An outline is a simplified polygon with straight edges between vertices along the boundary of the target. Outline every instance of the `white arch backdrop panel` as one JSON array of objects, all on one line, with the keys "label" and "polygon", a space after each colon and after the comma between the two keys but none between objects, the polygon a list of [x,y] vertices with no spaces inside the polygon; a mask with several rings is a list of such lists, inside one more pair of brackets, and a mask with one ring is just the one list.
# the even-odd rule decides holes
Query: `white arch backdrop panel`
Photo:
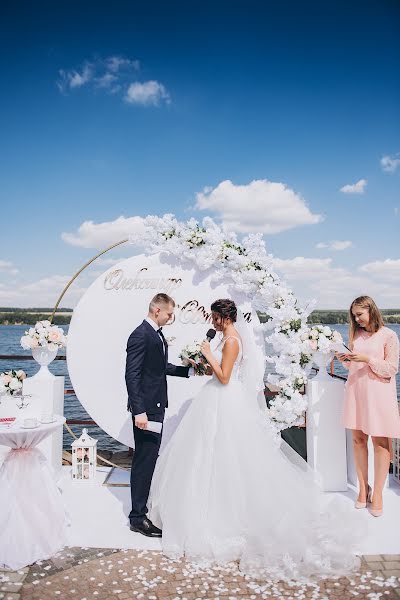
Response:
[{"label": "white arch backdrop panel", "polygon": [[[68,370],[77,397],[92,419],[113,438],[130,447],[134,447],[131,415],[126,411],[127,399],[125,380],[126,343],[130,334],[147,315],[149,300],[158,292],[165,292],[171,295],[176,303],[174,323],[164,328],[165,337],[176,337],[169,349],[169,361],[181,365],[178,355],[183,346],[196,340],[203,340],[211,322],[207,319],[212,301],[218,298],[228,297],[234,299],[244,313],[251,312],[251,326],[259,323],[256,313],[252,311],[248,298],[236,292],[232,293],[228,282],[213,283],[211,279],[212,271],[201,272],[192,266],[186,268],[172,255],[163,253],[148,256],[144,255],[134,256],[117,264],[96,279],[84,294],[74,311],[69,330],[67,353]],[[163,443],[168,439],[192,398],[204,384],[208,377],[177,378],[168,376],[169,406],[164,424]]]}]

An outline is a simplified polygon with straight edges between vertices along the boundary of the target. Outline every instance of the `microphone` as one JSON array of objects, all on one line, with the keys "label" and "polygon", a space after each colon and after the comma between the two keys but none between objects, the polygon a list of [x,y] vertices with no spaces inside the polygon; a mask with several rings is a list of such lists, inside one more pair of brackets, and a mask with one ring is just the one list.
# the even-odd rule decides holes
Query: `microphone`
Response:
[{"label": "microphone", "polygon": [[214,338],[216,334],[216,330],[211,328],[211,329],[208,330],[206,336],[206,340],[209,342]]}]

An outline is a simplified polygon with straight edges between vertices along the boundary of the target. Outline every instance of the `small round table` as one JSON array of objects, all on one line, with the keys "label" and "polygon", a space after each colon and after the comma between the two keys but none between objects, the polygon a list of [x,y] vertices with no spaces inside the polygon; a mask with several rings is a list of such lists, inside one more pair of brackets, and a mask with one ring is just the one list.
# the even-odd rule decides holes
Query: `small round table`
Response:
[{"label": "small round table", "polygon": [[0,568],[19,569],[38,561],[48,559],[64,547],[66,542],[66,531],[67,519],[61,495],[45,457],[36,446],[65,423],[65,417],[56,416],[54,423],[42,424],[35,428],[27,429],[17,423],[7,429],[0,429],[0,444],[11,448],[0,468]]}]

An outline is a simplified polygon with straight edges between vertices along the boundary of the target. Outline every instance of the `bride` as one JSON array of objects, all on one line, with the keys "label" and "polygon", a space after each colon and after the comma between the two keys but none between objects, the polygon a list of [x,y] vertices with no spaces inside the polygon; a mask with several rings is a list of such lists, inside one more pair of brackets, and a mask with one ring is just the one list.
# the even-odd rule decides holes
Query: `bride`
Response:
[{"label": "bride", "polygon": [[336,499],[328,504],[306,463],[293,452],[271,429],[259,403],[260,391],[263,387],[264,358],[241,314],[237,323],[237,308],[233,300],[221,299],[211,305],[213,325],[223,336],[214,354],[208,342],[203,342],[202,351],[214,374],[194,399],[173,436],[158,459],[150,493],[149,515],[154,524],[162,529],[163,553],[171,558],[185,557],[190,560],[204,564],[238,561],[241,571],[251,575],[281,579],[306,579],[310,577],[345,574],[359,565],[350,545],[355,541],[354,522],[350,522],[346,510]]}]

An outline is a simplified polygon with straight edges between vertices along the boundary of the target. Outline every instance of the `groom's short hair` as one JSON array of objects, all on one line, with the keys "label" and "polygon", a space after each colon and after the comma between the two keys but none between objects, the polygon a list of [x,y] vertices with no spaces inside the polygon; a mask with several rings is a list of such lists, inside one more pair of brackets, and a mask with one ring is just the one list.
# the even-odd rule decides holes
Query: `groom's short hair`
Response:
[{"label": "groom's short hair", "polygon": [[175,306],[175,302],[172,297],[164,293],[159,293],[154,296],[150,302],[149,307],[149,311],[152,312],[156,307],[172,305],[174,308]]}]

